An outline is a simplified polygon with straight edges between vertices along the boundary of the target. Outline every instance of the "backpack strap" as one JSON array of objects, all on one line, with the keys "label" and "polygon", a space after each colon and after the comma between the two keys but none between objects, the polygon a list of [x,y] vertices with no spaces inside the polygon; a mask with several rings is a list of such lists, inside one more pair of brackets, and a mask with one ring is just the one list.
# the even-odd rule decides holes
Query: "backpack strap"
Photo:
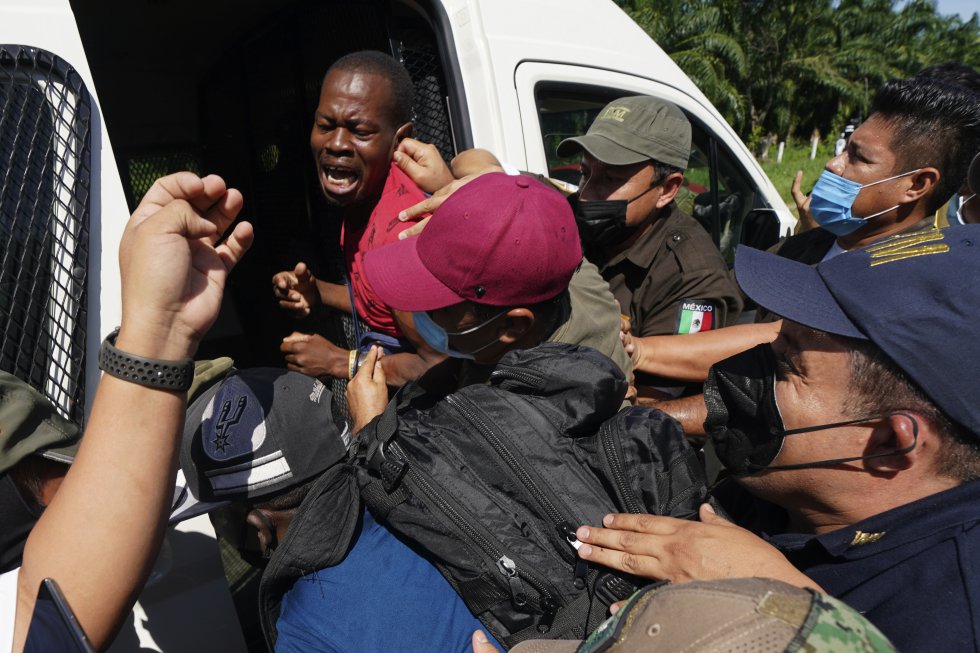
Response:
[{"label": "backpack strap", "polygon": [[407,460],[393,452],[390,445],[396,440],[399,423],[399,414],[408,409],[413,401],[425,395],[425,390],[413,382],[398,390],[383,412],[356,435],[355,445],[351,450],[350,459],[355,466],[368,471],[380,479],[380,488],[378,483],[361,484],[362,497],[371,508],[376,517],[383,519],[391,509],[408,499],[408,492],[399,485],[410,465]]}]

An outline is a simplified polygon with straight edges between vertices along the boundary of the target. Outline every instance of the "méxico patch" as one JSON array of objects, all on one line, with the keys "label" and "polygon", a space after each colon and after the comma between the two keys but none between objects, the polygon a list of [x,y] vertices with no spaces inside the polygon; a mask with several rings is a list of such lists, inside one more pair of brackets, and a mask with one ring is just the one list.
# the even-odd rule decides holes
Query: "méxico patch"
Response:
[{"label": "m\u00e9xico patch", "polygon": [[704,300],[686,299],[681,301],[677,323],[676,334],[683,334],[696,333],[710,330],[714,327],[716,311],[714,303]]}]

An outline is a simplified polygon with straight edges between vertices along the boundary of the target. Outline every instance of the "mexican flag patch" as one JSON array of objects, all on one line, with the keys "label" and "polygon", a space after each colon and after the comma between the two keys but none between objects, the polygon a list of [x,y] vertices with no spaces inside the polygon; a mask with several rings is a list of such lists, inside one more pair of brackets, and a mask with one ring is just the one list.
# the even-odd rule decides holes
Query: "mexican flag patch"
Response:
[{"label": "mexican flag patch", "polygon": [[688,334],[711,330],[714,326],[715,308],[714,303],[698,300],[682,300],[678,317],[676,334]]}]

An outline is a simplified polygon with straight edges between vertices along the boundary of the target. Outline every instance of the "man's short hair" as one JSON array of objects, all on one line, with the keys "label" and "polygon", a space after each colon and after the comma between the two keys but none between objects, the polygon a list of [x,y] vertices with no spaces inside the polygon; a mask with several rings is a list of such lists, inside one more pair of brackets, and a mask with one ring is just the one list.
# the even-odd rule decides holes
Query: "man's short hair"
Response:
[{"label": "man's short hair", "polygon": [[414,102],[414,85],[408,72],[404,66],[390,55],[379,51],[363,50],[345,55],[334,62],[328,69],[324,79],[334,71],[354,72],[379,76],[388,81],[391,97],[389,116],[396,126],[412,121]]},{"label": "man's short hair", "polygon": [[902,172],[925,166],[936,167],[941,176],[926,209],[934,211],[951,197],[965,181],[970,162],[980,147],[980,95],[961,85],[950,83],[935,77],[918,76],[904,80],[890,80],[879,89],[872,103],[871,114],[877,114],[893,127],[892,145]]},{"label": "man's short hair", "polygon": [[915,78],[937,79],[945,83],[963,87],[975,93],[980,93],[980,73],[970,66],[957,62],[947,62],[924,68],[915,74]]},{"label": "man's short hair", "polygon": [[905,373],[872,342],[827,334],[828,336],[844,342],[850,351],[850,393],[843,408],[845,413],[856,418],[871,415],[884,415],[903,410],[913,411],[924,415],[939,433],[942,443],[937,454],[937,474],[965,483],[980,478],[980,441],[946,416]]}]

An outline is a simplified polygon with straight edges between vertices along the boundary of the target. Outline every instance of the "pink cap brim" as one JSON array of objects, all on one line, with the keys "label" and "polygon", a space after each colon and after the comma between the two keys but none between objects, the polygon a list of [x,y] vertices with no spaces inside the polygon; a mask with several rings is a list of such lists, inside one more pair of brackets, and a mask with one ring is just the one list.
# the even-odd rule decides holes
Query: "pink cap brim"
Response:
[{"label": "pink cap brim", "polygon": [[413,237],[366,252],[364,259],[364,271],[368,282],[381,300],[392,309],[403,311],[425,311],[434,310],[461,303],[464,299],[441,282],[431,274],[419,257],[417,249],[418,237]]}]

